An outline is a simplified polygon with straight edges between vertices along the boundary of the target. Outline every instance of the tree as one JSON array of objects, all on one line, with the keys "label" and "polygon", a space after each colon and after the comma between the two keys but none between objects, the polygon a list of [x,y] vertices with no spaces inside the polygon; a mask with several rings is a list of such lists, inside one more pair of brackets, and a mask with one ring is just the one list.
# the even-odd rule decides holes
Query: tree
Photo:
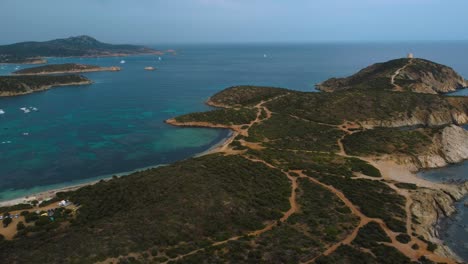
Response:
[{"label": "tree", "polygon": [[19,223],[18,221],[17,228],[18,231],[25,229],[26,226],[25,225],[21,220]]},{"label": "tree", "polygon": [[6,218],[4,218],[2,222],[3,222],[3,225],[5,228],[9,226],[8,225],[12,222],[12,219],[8,217]]}]

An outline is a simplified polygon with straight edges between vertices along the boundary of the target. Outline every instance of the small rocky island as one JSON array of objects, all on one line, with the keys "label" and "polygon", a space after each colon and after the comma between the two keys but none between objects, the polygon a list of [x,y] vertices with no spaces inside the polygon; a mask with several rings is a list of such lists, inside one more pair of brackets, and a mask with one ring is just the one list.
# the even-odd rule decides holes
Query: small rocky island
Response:
[{"label": "small rocky island", "polygon": [[[435,228],[439,217],[449,215],[455,211],[453,203],[468,192],[468,182],[462,185],[432,183],[418,177],[412,173],[422,168],[445,166],[468,158],[468,132],[460,126],[468,123],[468,97],[445,97],[436,93],[458,89],[462,83],[451,79],[446,67],[428,61],[401,59],[368,68],[355,77],[324,82],[321,87],[329,93],[302,92],[272,87],[240,86],[228,88],[212,96],[207,103],[220,109],[175,117],[165,122],[176,126],[226,128],[233,131],[232,136],[222,145],[202,156],[96,183],[73,191],[59,192],[43,206],[65,199],[80,205],[72,216],[60,218],[55,222],[46,217],[42,219],[36,213],[41,207],[29,209],[25,214],[30,221],[27,227],[0,241],[0,258],[6,263],[267,263],[405,263],[457,263],[457,257],[437,238]],[[18,214],[31,204],[0,208],[0,212]],[[428,74],[427,67],[434,68],[429,77],[417,78]],[[422,62],[424,68],[410,68]],[[436,86],[432,78],[446,86]]]},{"label": "small rocky island", "polygon": [[73,63],[68,63],[66,64],[54,64],[36,67],[28,68],[20,70],[13,72],[14,75],[41,75],[54,74],[75,73],[97,72],[104,71],[119,71],[122,69],[119,67],[102,67],[94,65],[77,64]]},{"label": "small rocky island", "polygon": [[37,75],[29,76],[0,76],[0,97],[9,96],[14,96],[23,95],[35,92],[46,90],[55,87],[63,86],[80,85],[87,85],[92,83],[92,81],[85,77],[80,75]]}]

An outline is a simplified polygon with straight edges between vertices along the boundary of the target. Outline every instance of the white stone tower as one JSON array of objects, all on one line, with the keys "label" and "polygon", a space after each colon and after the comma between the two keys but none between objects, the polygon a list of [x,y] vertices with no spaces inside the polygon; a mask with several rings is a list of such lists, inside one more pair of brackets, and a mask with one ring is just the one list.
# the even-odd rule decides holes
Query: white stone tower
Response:
[{"label": "white stone tower", "polygon": [[414,58],[414,54],[412,53],[408,53],[407,56],[408,59],[413,59]]}]

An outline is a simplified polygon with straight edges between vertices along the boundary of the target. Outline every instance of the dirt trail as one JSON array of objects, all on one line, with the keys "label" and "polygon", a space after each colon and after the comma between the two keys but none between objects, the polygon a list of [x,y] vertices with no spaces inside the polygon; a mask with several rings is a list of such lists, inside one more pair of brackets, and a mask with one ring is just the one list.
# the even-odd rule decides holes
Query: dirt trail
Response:
[{"label": "dirt trail", "polygon": [[394,86],[394,91],[403,91],[404,89],[400,86],[396,84],[395,83],[395,79],[401,72],[402,71],[412,63],[414,61],[411,59],[410,58],[409,62],[402,67],[396,70],[395,72],[391,77],[391,85]]},{"label": "dirt trail", "polygon": [[291,182],[291,195],[289,199],[290,204],[291,208],[286,212],[285,212],[283,216],[280,220],[282,222],[286,222],[291,215],[298,212],[300,207],[299,206],[297,202],[296,195],[296,191],[298,187],[297,178],[292,176],[290,173],[286,173],[286,174],[288,178]]},{"label": "dirt trail", "polygon": [[[277,221],[271,221],[262,229],[254,231],[248,233],[249,236],[258,236],[270,230],[277,225],[279,221],[284,222],[292,215],[298,211],[299,207],[296,201],[297,178],[292,176],[291,172],[297,173],[298,177],[305,178],[327,189],[335,195],[350,209],[353,214],[359,218],[359,223],[355,229],[347,236],[343,240],[336,243],[327,248],[322,254],[326,256],[333,253],[341,244],[351,244],[356,237],[362,227],[371,222],[377,222],[392,241],[385,244],[396,248],[410,259],[414,261],[418,260],[421,256],[425,256],[433,261],[449,263],[456,263],[451,259],[439,256],[427,250],[427,243],[426,243],[411,235],[411,212],[410,207],[412,203],[412,199],[407,191],[399,189],[393,184],[386,181],[385,183],[406,199],[405,205],[405,209],[407,216],[405,220],[406,224],[406,232],[411,238],[411,242],[407,244],[399,243],[396,238],[399,234],[390,230],[384,221],[378,218],[371,218],[363,214],[358,207],[353,204],[343,193],[332,186],[327,185],[312,177],[305,175],[301,169],[288,172],[284,172],[291,182],[290,209]],[[233,130],[242,135],[248,136],[248,131],[254,124],[258,124],[272,117],[272,113],[264,104],[286,95],[282,95],[271,99],[267,101],[263,101],[254,106],[257,110],[257,114],[256,119],[246,125],[233,127]],[[325,125],[332,126],[343,131],[344,135],[336,141],[339,147],[338,155],[345,157],[354,157],[346,153],[343,142],[342,142],[345,137],[361,130],[361,126],[355,123],[345,121],[342,125],[323,124]],[[392,179],[382,170],[382,178],[371,178],[365,175],[357,174],[352,179],[364,179],[378,180],[383,179],[387,180]],[[254,162],[260,162],[271,168],[279,169],[277,167],[263,160],[243,155],[242,156]],[[411,61],[395,72],[391,79],[392,85],[398,88],[395,84],[395,78],[412,62]],[[177,257],[167,261],[179,260],[183,258],[197,253],[206,248],[202,248]],[[211,246],[221,245],[241,238],[241,236],[236,236],[223,241],[213,243]],[[252,149],[262,149],[261,144],[247,144],[249,143],[241,140],[241,144]],[[234,138],[233,136],[230,141],[217,150],[225,153],[233,150],[228,146]],[[373,160],[368,158],[356,157],[365,160],[380,170],[380,168]],[[415,250],[410,247],[414,244],[418,244],[419,249]],[[310,263],[315,262],[315,258],[304,263]],[[365,252],[369,252],[369,249],[361,249]],[[303,119],[295,116],[290,116],[293,118]],[[262,119],[262,112],[266,115]]]},{"label": "dirt trail", "polygon": [[[417,251],[411,248],[412,243],[404,244],[399,242],[396,237],[400,234],[389,229],[385,222],[379,218],[371,218],[363,214],[343,193],[332,186],[323,183],[314,178],[308,176],[303,173],[303,171],[293,171],[301,177],[306,178],[315,183],[327,189],[336,195],[350,209],[352,213],[360,218],[359,224],[353,231],[353,232],[344,239],[328,248],[322,255],[326,256],[334,252],[341,244],[351,244],[356,237],[360,229],[368,223],[372,221],[378,223],[391,240],[391,243],[384,243],[395,248],[414,261],[418,260],[421,256],[425,256],[430,259],[437,262],[456,263],[456,262],[448,258],[439,256],[427,250],[427,244],[412,236],[411,235],[412,242],[416,243],[420,247]],[[407,231],[410,235],[411,216],[410,207],[411,201],[409,195],[405,196],[404,192],[393,185],[393,189],[400,191],[399,193],[403,194],[407,200],[405,208],[407,211],[407,217],[406,221],[407,225]],[[306,263],[311,263],[316,259],[314,258]]]},{"label": "dirt trail", "polygon": [[335,154],[337,154],[346,157],[350,157],[346,152],[342,141],[344,140],[346,136],[351,135],[354,133],[359,132],[361,128],[360,125],[356,124],[357,123],[349,122],[345,121],[343,124],[336,126],[338,129],[344,132],[344,135],[337,140],[337,144],[339,147],[339,152]]},{"label": "dirt trail", "polygon": [[[291,182],[291,193],[289,199],[290,205],[290,209],[282,214],[284,215],[277,221],[271,221],[263,228],[259,230],[252,231],[246,234],[248,236],[258,236],[266,232],[272,230],[276,226],[277,226],[279,221],[284,222],[288,220],[288,218],[299,210],[299,206],[296,200],[296,191],[298,187],[297,181],[297,177],[293,177],[289,172],[283,172],[288,178]],[[188,256],[193,255],[201,251],[211,247],[225,244],[231,241],[235,241],[245,236],[243,235],[241,236],[237,236],[221,241],[216,242],[207,247],[198,249],[190,252],[186,254],[178,256],[170,259],[163,263],[165,263],[182,259]],[[256,159],[249,158],[244,156],[244,158],[248,159],[254,162],[260,162],[271,168],[279,169],[278,168],[270,164],[265,161]]]},{"label": "dirt trail", "polygon": [[[306,178],[314,183],[319,185],[325,188],[334,194],[350,209],[352,213],[360,219],[358,226],[354,229],[352,233],[347,236],[346,238],[339,242],[332,245],[324,252],[321,254],[326,256],[334,252],[340,245],[345,244],[350,244],[354,240],[358,233],[361,227],[373,220],[361,213],[359,209],[340,191],[333,187],[325,184],[312,177],[305,175],[302,170],[296,170],[292,172],[296,172],[301,178]],[[316,258],[312,259],[304,263],[313,263]]]}]

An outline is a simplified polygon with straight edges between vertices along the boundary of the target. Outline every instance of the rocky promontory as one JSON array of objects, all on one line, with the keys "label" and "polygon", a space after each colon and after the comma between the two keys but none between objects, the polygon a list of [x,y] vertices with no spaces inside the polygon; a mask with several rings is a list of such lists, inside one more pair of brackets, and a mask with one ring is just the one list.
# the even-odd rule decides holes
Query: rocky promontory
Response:
[{"label": "rocky promontory", "polygon": [[82,85],[87,85],[92,83],[92,81],[85,77],[80,75],[61,75],[57,76],[53,75],[52,76],[44,75],[40,75],[36,76],[0,76],[0,97],[11,96],[15,96],[22,95],[45,90],[55,87],[63,86]]},{"label": "rocky promontory", "polygon": [[114,67],[116,66],[108,67],[102,67],[94,65],[90,65],[71,63],[65,64],[52,64],[43,66],[28,68],[20,70],[13,72],[14,75],[42,75],[53,74],[76,73],[97,72],[104,71],[121,71],[120,67]]},{"label": "rocky promontory", "polygon": [[372,65],[351,76],[343,78],[332,78],[316,85],[318,89],[323,91],[330,92],[354,88],[369,89],[382,89],[398,91],[408,91],[420,93],[428,93],[432,94],[452,92],[464,88],[468,86],[468,82],[450,67],[427,60],[414,58],[398,59]]}]

